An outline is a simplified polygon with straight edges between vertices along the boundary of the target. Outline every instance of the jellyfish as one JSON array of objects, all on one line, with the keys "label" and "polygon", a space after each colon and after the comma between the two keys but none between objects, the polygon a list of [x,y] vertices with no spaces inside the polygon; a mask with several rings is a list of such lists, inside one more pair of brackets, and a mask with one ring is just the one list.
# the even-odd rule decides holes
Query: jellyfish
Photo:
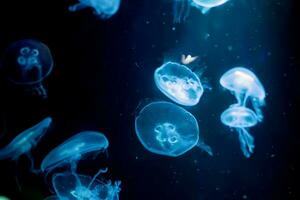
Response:
[{"label": "jellyfish", "polygon": [[121,181],[115,181],[113,184],[110,180],[108,181],[96,178],[101,174],[107,172],[107,169],[104,170],[100,169],[97,174],[92,177],[86,175],[78,174],[73,174],[68,172],[55,174],[52,179],[52,182],[56,196],[52,196],[47,198],[47,200],[51,199],[64,200],[68,199],[69,200],[75,199],[80,200],[86,199],[91,200],[119,200],[119,192],[121,191],[120,187]]},{"label": "jellyfish", "polygon": [[255,146],[254,143],[254,139],[247,130],[249,128],[255,126],[258,122],[258,118],[256,114],[250,109],[242,106],[236,105],[232,105],[221,114],[221,122],[225,125],[235,129],[238,132],[241,149],[245,157],[249,158],[253,152]]},{"label": "jellyfish", "polygon": [[48,117],[43,120],[34,126],[26,130],[21,133],[6,146],[4,148],[0,149],[0,160],[9,159],[15,160],[16,162],[20,156],[24,154],[28,156],[31,161],[32,167],[33,170],[33,160],[30,154],[30,151],[36,146],[47,131],[52,121],[53,120],[49,117]]},{"label": "jellyfish", "polygon": [[0,196],[0,200],[8,200],[10,199],[4,196]]},{"label": "jellyfish", "polygon": [[70,11],[74,12],[85,8],[90,7],[94,9],[94,14],[98,16],[102,19],[107,19],[109,18],[117,12],[120,6],[120,1],[122,0],[79,0],[79,3],[76,4],[69,7],[69,11]]},{"label": "jellyfish", "polygon": [[201,82],[198,76],[186,66],[175,62],[167,62],[160,67],[155,70],[154,74],[154,78],[156,85],[160,91],[173,101],[179,104],[186,106],[192,106],[197,105],[202,95],[204,90]]},{"label": "jellyfish", "polygon": [[10,45],[6,50],[4,54],[3,61],[3,69],[5,74],[7,78],[13,85],[22,90],[27,94],[38,96],[43,98],[47,98],[47,92],[43,85],[42,86],[42,81],[51,73],[53,66],[53,61],[51,53],[48,47],[44,44],[36,40],[29,39],[25,39],[16,42]]},{"label": "jellyfish", "polygon": [[208,153],[210,155],[212,155],[212,151],[210,147],[203,142],[203,141],[199,139],[199,130],[197,121],[193,115],[184,109],[172,103],[161,101],[156,101],[158,102],[153,102],[147,105],[140,111],[138,115],[135,119],[135,130],[139,140],[146,149],[153,153],[167,156],[176,157],[181,155],[185,153],[194,147],[197,146]]},{"label": "jellyfish", "polygon": [[41,172],[49,171],[48,172],[57,167],[62,166],[66,164],[70,164],[72,171],[75,171],[77,166],[77,161],[81,159],[83,155],[92,152],[101,152],[107,149],[109,144],[108,140],[102,133],[91,131],[83,131],[73,136],[52,150],[43,160],[41,164]]},{"label": "jellyfish", "polygon": [[190,6],[194,7],[198,9],[203,13],[201,14],[207,14],[210,9],[216,7],[220,6],[224,4],[230,0],[174,0],[174,22],[181,22],[179,21],[184,20],[188,17],[190,10]]},{"label": "jellyfish", "polygon": [[265,104],[265,100],[266,94],[263,86],[259,80],[254,73],[247,69],[243,67],[236,67],[229,70],[224,74],[222,76],[220,79],[220,84],[225,88],[231,91],[235,96],[238,102],[238,105],[245,106],[246,106],[247,100],[250,99],[252,103],[252,105],[256,113],[258,121],[262,121],[263,117],[263,116],[261,109],[259,108]]}]

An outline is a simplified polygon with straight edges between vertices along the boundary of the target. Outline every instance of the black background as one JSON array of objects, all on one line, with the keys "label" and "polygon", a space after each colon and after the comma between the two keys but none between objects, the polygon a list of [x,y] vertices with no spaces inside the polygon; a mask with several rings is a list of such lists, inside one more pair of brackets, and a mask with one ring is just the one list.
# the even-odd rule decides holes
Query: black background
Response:
[{"label": "black background", "polygon": [[[0,6],[0,49],[1,53],[14,41],[27,38],[35,38],[47,44],[53,53],[55,64],[52,74],[44,82],[50,97],[46,100],[21,95],[15,88],[11,88],[5,80],[5,75],[1,73],[0,97],[1,123],[0,132],[5,135],[0,139],[1,148],[19,133],[47,116],[53,117],[53,127],[32,152],[37,167],[49,151],[72,135],[83,130],[96,130],[104,133],[110,141],[109,154],[108,158],[102,157],[96,162],[82,162],[82,172],[92,175],[101,167],[107,166],[109,171],[105,178],[122,181],[120,199],[137,200],[198,199],[300,199],[298,183],[299,177],[299,152],[300,138],[298,110],[299,94],[299,57],[297,53],[299,32],[299,8],[293,0],[287,1],[250,2],[236,1],[228,6],[226,12],[218,13],[219,7],[204,17],[195,8],[186,22],[179,24],[172,24],[172,3],[167,1],[133,0],[123,0],[119,12],[109,20],[103,21],[96,18],[89,9],[71,13],[66,9],[76,1],[61,0],[1,1]],[[134,131],[134,118],[138,104],[146,98],[153,100],[162,99],[167,100],[156,88],[153,81],[153,70],[169,59],[178,59],[182,53],[194,53],[200,56],[202,64],[206,70],[204,74],[213,90],[204,95],[199,105],[195,108],[187,108],[197,117],[205,142],[213,148],[215,156],[211,158],[196,148],[177,158],[169,158],[149,153],[139,142]],[[219,122],[219,115],[234,100],[229,92],[222,90],[218,84],[219,77],[231,67],[240,64],[250,65],[264,84],[267,94],[264,122],[250,131],[255,137],[256,147],[254,155],[249,159],[244,158],[240,151],[237,135]],[[42,199],[50,195],[51,184],[43,179],[43,175],[31,174],[27,157],[21,157],[17,163],[6,160],[0,161],[0,193],[14,199]],[[205,42],[202,36],[207,31],[212,35],[211,40]],[[230,43],[233,47],[233,53],[226,49]],[[17,186],[15,178],[17,174],[21,189]],[[252,50],[260,43],[262,48]],[[231,36],[225,39],[227,31]]]}]

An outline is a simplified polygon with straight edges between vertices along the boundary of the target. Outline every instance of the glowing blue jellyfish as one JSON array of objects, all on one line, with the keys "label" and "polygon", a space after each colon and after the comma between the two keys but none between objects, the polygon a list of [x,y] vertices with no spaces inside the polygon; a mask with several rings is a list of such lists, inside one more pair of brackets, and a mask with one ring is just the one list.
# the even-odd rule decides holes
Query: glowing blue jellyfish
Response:
[{"label": "glowing blue jellyfish", "polygon": [[24,39],[16,42],[9,46],[4,55],[3,60],[3,69],[6,76],[9,81],[13,84],[24,90],[25,92],[29,92],[29,94],[39,96],[43,98],[47,98],[47,92],[43,85],[42,86],[42,81],[51,73],[53,66],[53,61],[51,53],[48,47],[44,44],[38,41],[30,39]]},{"label": "glowing blue jellyfish", "polygon": [[233,92],[238,102],[238,105],[245,106],[246,106],[247,100],[250,99],[252,103],[252,105],[256,113],[258,119],[260,122],[263,118],[262,111],[261,113],[260,107],[264,105],[266,96],[264,88],[259,80],[254,73],[247,69],[242,67],[235,67],[226,72],[221,78],[220,80],[220,84],[225,88]]},{"label": "glowing blue jellyfish", "polygon": [[103,19],[107,19],[109,18],[117,12],[120,6],[120,1],[122,0],[79,0],[79,3],[71,6],[70,5],[69,10],[73,12],[79,10],[89,7],[93,8],[94,10],[94,14],[98,16]]},{"label": "glowing blue jellyfish", "polygon": [[192,106],[196,105],[199,101],[203,93],[203,87],[200,80],[197,75],[193,72],[187,67],[178,63],[172,62],[167,62],[160,67],[155,70],[154,74],[154,78],[156,85],[162,93],[163,93],[172,100],[179,104],[187,106]]},{"label": "glowing blue jellyfish", "polygon": [[119,200],[119,192],[121,191],[120,187],[121,181],[116,181],[115,183],[96,178],[102,173],[104,173],[108,170],[99,170],[99,172],[92,178],[89,176],[78,174],[68,173],[58,173],[53,176],[52,181],[55,192],[57,196],[48,198],[46,199],[71,200],[75,199],[80,200],[88,199],[87,200]]},{"label": "glowing blue jellyfish", "polygon": [[241,106],[233,105],[224,111],[221,115],[221,119],[222,123],[229,127],[234,128],[236,129],[239,135],[239,138],[241,149],[244,155],[248,158],[253,152],[255,146],[254,144],[254,140],[253,135],[252,137],[246,129],[254,126],[258,123],[258,119],[255,113],[251,110],[245,107]]},{"label": "glowing blue jellyfish", "polygon": [[41,171],[50,171],[55,168],[67,164],[71,165],[73,171],[77,170],[76,169],[77,161],[81,159],[83,155],[92,152],[98,152],[105,151],[108,147],[109,143],[106,137],[102,133],[91,131],[85,131],[77,134],[73,136],[57,147],[50,152],[43,160],[41,166]]},{"label": "glowing blue jellyfish", "polygon": [[224,4],[230,0],[174,0],[174,22],[181,22],[179,21],[184,20],[188,17],[190,10],[190,6],[194,7],[198,9],[204,14],[208,13],[208,11],[212,8],[220,6]]},{"label": "glowing blue jellyfish", "polygon": [[33,165],[33,161],[31,157],[30,152],[38,143],[47,131],[52,121],[53,120],[49,117],[43,120],[34,126],[26,130],[21,133],[6,146],[4,148],[0,149],[0,160],[7,159],[17,160],[21,155],[25,154],[29,157]]},{"label": "glowing blue jellyfish", "polygon": [[140,141],[147,150],[154,153],[162,155],[176,157],[181,155],[193,148],[196,145],[209,154],[212,155],[212,151],[211,148],[199,139],[199,130],[197,121],[193,115],[181,107],[169,102],[160,101],[158,102],[153,102],[145,106],[139,113],[135,120],[135,127],[136,133]]}]

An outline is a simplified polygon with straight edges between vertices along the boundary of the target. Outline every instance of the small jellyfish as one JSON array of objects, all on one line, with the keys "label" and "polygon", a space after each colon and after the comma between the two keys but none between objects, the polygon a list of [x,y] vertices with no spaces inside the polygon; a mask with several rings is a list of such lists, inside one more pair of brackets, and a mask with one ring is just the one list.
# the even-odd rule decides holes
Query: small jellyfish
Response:
[{"label": "small jellyfish", "polygon": [[184,53],[181,58],[181,63],[185,65],[189,64],[195,61],[198,57],[199,56],[195,56],[193,57],[190,55],[185,56]]},{"label": "small jellyfish", "polygon": [[221,115],[221,122],[225,125],[230,127],[236,129],[239,135],[239,138],[241,149],[244,155],[248,158],[250,157],[250,156],[253,152],[255,146],[254,143],[254,139],[246,129],[255,126],[258,122],[257,116],[252,110],[245,107],[236,105],[232,105],[232,106],[225,110]]},{"label": "small jellyfish", "polygon": [[120,186],[121,182],[117,181],[114,183],[97,178],[101,173],[105,173],[107,170],[100,170],[94,177],[86,176],[87,175],[68,173],[69,172],[55,174],[52,179],[52,183],[57,197],[53,196],[47,198],[47,200],[52,199],[64,200],[66,199],[73,200],[71,199],[82,200],[86,199],[89,200],[119,200],[119,192],[121,191]]},{"label": "small jellyfish", "polygon": [[222,76],[220,79],[220,84],[225,88],[233,92],[238,102],[238,105],[245,106],[246,106],[247,100],[250,98],[253,107],[255,111],[259,121],[262,121],[263,117],[263,115],[260,109],[260,107],[264,105],[265,101],[266,94],[263,86],[259,80],[254,73],[247,69],[242,67],[236,67],[229,70],[224,74]]},{"label": "small jellyfish", "polygon": [[138,115],[135,119],[135,130],[139,140],[145,148],[151,152],[162,155],[176,157],[181,155],[185,153],[197,145],[200,148],[205,151],[210,155],[212,155],[212,151],[210,147],[203,142],[203,141],[199,139],[199,130],[197,121],[193,115],[184,109],[172,103],[161,101],[153,102],[147,105],[140,111]]},{"label": "small jellyfish", "polygon": [[26,40],[21,40],[14,43],[7,48],[4,54],[3,61],[3,69],[6,76],[9,81],[14,85],[23,90],[27,94],[35,95],[43,98],[47,98],[47,92],[43,85],[42,86],[42,81],[51,73],[53,66],[53,61],[51,53],[48,47],[44,44],[36,40],[28,39],[24,39]]},{"label": "small jellyfish", "polygon": [[109,143],[106,137],[102,133],[91,131],[83,131],[73,136],[52,150],[43,160],[41,166],[41,171],[50,171],[55,168],[65,164],[70,164],[74,172],[75,168],[76,170],[77,161],[81,159],[83,155],[92,152],[100,152],[106,150],[108,147]]},{"label": "small jellyfish", "polygon": [[154,78],[156,85],[160,91],[173,101],[179,104],[186,106],[192,106],[196,105],[199,101],[202,95],[204,90],[200,80],[198,76],[192,71],[187,67],[178,63],[172,62],[167,62],[160,67],[155,70],[154,74]]},{"label": "small jellyfish", "polygon": [[30,159],[32,163],[32,168],[33,166],[33,161],[30,152],[38,143],[47,131],[52,121],[53,120],[49,117],[43,120],[34,126],[26,130],[21,133],[6,146],[4,148],[0,149],[0,160],[7,159],[17,160],[20,156],[24,154],[28,156]]},{"label": "small jellyfish", "polygon": [[188,17],[190,10],[190,6],[194,7],[198,9],[203,13],[201,14],[207,14],[210,9],[216,7],[220,6],[224,4],[230,0],[174,0],[174,5],[173,9],[174,15],[174,22],[178,23],[182,20],[184,20]]},{"label": "small jellyfish", "polygon": [[90,7],[94,9],[94,14],[98,16],[102,19],[107,19],[109,18],[117,12],[120,6],[120,1],[122,0],[79,0],[79,3],[76,4],[69,7],[69,11],[76,12],[74,11],[80,10],[85,8]]}]

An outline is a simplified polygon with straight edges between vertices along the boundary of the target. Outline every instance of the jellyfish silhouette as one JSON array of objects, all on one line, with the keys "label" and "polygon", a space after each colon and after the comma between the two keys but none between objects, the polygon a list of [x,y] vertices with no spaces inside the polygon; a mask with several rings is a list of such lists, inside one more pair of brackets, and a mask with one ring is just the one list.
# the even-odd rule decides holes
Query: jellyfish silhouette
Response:
[{"label": "jellyfish silhouette", "polygon": [[53,120],[49,117],[43,120],[34,126],[26,130],[21,133],[6,146],[4,148],[0,149],[0,160],[7,159],[18,160],[19,157],[24,154],[28,156],[31,161],[32,167],[33,170],[33,160],[31,156],[30,152],[38,143],[47,131],[52,121]]},{"label": "jellyfish silhouette", "polygon": [[140,141],[145,148],[151,152],[162,155],[176,157],[181,155],[185,153],[194,147],[197,146],[208,153],[210,155],[212,155],[212,151],[210,147],[203,142],[203,141],[199,139],[199,130],[197,121],[193,115],[184,109],[172,103],[161,101],[153,102],[145,106],[139,113],[135,120],[135,127],[136,133]]},{"label": "jellyfish silhouette", "polygon": [[245,107],[236,105],[232,105],[221,114],[221,122],[225,125],[230,127],[236,129],[239,135],[239,138],[241,149],[244,155],[248,158],[250,157],[250,156],[253,152],[255,146],[254,143],[254,139],[246,129],[254,126],[258,123],[258,119],[256,115],[252,110]]},{"label": "jellyfish silhouette", "polygon": [[64,166],[62,165],[70,164],[72,170],[75,171],[77,166],[77,161],[81,159],[83,155],[93,152],[101,152],[107,149],[109,144],[108,140],[102,133],[91,131],[83,131],[73,136],[52,150],[43,160],[41,164],[41,172],[49,171],[48,172],[57,167]]},{"label": "jellyfish silhouette", "polygon": [[174,15],[174,22],[175,22],[179,23],[181,20],[185,20],[188,16],[190,11],[190,6],[194,7],[198,9],[203,13],[201,14],[207,14],[210,9],[216,7],[220,6],[224,4],[230,0],[174,0],[174,5],[173,9]]},{"label": "jellyfish silhouette", "polygon": [[75,199],[80,200],[86,199],[91,200],[119,200],[119,192],[121,191],[120,186],[121,182],[117,180],[114,184],[110,180],[108,181],[96,178],[102,173],[108,172],[106,168],[105,170],[99,170],[97,174],[94,177],[86,176],[87,175],[68,173],[69,172],[55,174],[52,179],[52,182],[56,196],[52,196],[47,198],[47,200],[53,199],[64,200],[66,199],[71,200]]},{"label": "jellyfish silhouette", "polygon": [[76,4],[69,7],[69,11],[70,11],[74,12],[85,8],[90,7],[94,9],[94,14],[98,16],[102,19],[107,19],[109,18],[117,12],[120,6],[120,4],[121,0],[79,0],[79,3]]},{"label": "jellyfish silhouette", "polygon": [[198,76],[187,67],[178,63],[174,62],[167,62],[160,67],[155,70],[154,74],[154,78],[156,85],[160,91],[173,101],[179,104],[186,106],[192,106],[196,105],[199,101],[203,93],[203,87],[200,80]]},{"label": "jellyfish silhouette", "polygon": [[30,39],[24,39],[16,42],[9,46],[6,50],[3,57],[3,70],[6,75],[7,79],[14,85],[23,90],[27,94],[39,96],[43,98],[47,98],[47,92],[43,85],[42,86],[42,81],[51,73],[53,66],[53,61],[51,53],[48,47],[44,44],[38,41]]},{"label": "jellyfish silhouette", "polygon": [[238,105],[245,106],[246,106],[247,100],[250,98],[253,107],[256,113],[258,121],[262,121],[263,117],[260,107],[264,105],[265,103],[265,98],[266,96],[264,88],[259,80],[254,73],[247,69],[242,67],[236,67],[229,70],[224,74],[222,76],[220,79],[220,84],[225,88],[233,92],[238,102]]}]

